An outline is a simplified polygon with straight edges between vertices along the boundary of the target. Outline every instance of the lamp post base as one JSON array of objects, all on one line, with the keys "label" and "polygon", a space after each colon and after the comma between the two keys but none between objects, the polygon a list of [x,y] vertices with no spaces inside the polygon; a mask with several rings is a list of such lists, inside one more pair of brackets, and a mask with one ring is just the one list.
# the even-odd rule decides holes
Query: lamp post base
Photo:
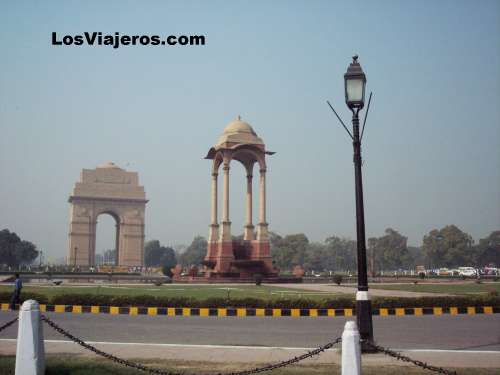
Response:
[{"label": "lamp post base", "polygon": [[362,341],[361,344],[361,351],[364,353],[372,353],[376,351],[373,348],[365,343],[365,341],[369,341],[373,343],[373,327],[372,320],[371,301],[369,300],[368,291],[358,291],[356,294],[356,318],[358,327]]}]

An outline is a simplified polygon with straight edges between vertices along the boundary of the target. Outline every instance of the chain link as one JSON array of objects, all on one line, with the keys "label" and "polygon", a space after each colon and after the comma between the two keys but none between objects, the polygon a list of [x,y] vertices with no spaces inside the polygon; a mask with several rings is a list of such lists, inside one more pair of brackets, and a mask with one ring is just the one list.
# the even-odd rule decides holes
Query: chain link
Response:
[{"label": "chain link", "polygon": [[362,342],[376,351],[384,354],[394,358],[401,361],[411,363],[419,367],[442,374],[449,375],[458,375],[456,371],[447,370],[441,367],[430,365],[425,362],[417,360],[412,359],[397,352],[383,347],[366,340]]},{"label": "chain link", "polygon": [[238,372],[234,372],[223,374],[217,374],[220,375],[247,375],[259,373],[287,366],[298,362],[303,360],[320,354],[326,350],[331,348],[337,344],[341,342],[341,336],[333,341],[314,350],[308,352],[304,354],[279,363],[269,365],[262,367],[244,371]]},{"label": "chain link", "polygon": [[[72,341],[86,349],[91,351],[100,356],[119,364],[153,374],[162,375],[195,375],[184,372],[181,373],[165,371],[158,369],[147,367],[143,365],[117,357],[111,354],[102,351],[72,335],[45,316],[43,314],[40,319],[45,322],[56,331]],[[215,375],[249,375],[263,372],[287,366],[320,354],[326,350],[331,348],[340,342],[341,338],[339,337],[333,341],[300,356],[297,356],[285,361],[253,369],[241,371],[241,372],[219,373]]]},{"label": "chain link", "polygon": [[17,317],[12,320],[1,326],[0,327],[0,332],[12,325],[16,322],[18,321],[18,317]]}]

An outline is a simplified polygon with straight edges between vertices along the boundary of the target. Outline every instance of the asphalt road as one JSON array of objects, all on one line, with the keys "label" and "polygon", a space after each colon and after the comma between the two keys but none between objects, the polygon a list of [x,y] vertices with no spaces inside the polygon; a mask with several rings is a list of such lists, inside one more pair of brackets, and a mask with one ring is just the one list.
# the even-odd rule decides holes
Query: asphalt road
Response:
[{"label": "asphalt road", "polygon": [[[47,313],[49,318],[74,335],[86,341],[180,344],[291,347],[316,347],[341,335],[346,319],[341,317],[329,318],[254,317],[242,318],[140,316],[91,314]],[[383,317],[374,317],[374,335],[378,344],[392,348],[403,349],[438,349],[461,350],[500,351],[500,314],[494,315],[423,316]],[[0,332],[0,339],[17,338],[17,324]],[[44,329],[45,339],[65,339],[45,325]],[[0,316],[0,326],[15,317],[15,313],[1,311]]]}]

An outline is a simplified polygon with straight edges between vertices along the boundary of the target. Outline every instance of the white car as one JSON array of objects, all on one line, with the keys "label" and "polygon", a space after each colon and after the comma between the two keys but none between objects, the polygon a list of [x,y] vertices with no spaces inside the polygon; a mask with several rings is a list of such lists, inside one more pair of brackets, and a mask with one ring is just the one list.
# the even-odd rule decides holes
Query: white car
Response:
[{"label": "white car", "polygon": [[477,272],[475,268],[471,267],[459,267],[458,270],[460,276],[476,276],[477,274]]}]

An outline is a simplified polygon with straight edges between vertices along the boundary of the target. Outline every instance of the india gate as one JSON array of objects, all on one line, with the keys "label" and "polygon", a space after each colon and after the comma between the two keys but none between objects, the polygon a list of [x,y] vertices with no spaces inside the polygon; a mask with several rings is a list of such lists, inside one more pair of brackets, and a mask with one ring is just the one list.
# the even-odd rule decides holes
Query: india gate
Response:
[{"label": "india gate", "polygon": [[[208,152],[205,159],[212,160],[211,177],[211,220],[207,248],[207,253],[204,261],[206,277],[211,278],[238,277],[242,278],[251,276],[258,273],[268,276],[276,276],[278,271],[274,269],[270,253],[270,247],[268,235],[268,224],[266,220],[266,155],[271,155],[275,153],[267,150],[262,139],[258,137],[252,127],[239,117],[227,125],[217,142]],[[243,240],[233,240],[231,230],[229,192],[230,180],[230,169],[232,160],[242,164],[246,171],[246,190],[246,222],[244,228]],[[252,222],[252,211],[253,193],[252,189],[253,173],[255,163],[258,167],[259,175],[259,217],[256,230]],[[219,224],[218,209],[218,176],[221,165],[223,173],[222,208],[222,218]]]},{"label": "india gate", "polygon": [[70,212],[69,244],[67,264],[74,266],[95,266],[96,238],[96,227],[99,214],[109,214],[116,220],[116,250],[117,258],[114,263],[119,266],[142,266],[144,262],[144,228],[145,206],[147,202],[143,186],[139,185],[138,172],[129,172],[110,162],[93,169],[82,169],[80,181],[76,183],[69,199],[71,205]]},{"label": "india gate", "polygon": [[[212,161],[211,172],[211,220],[207,245],[207,252],[203,262],[206,279],[238,278],[249,278],[258,273],[268,277],[276,277],[279,271],[274,268],[271,256],[266,215],[266,155],[273,155],[250,125],[239,117],[227,125],[217,142],[208,152],[205,158]],[[139,185],[138,172],[129,172],[110,162],[93,169],[82,169],[80,181],[76,183],[69,199],[71,205],[70,214],[69,245],[67,263],[74,266],[95,266],[96,228],[99,215],[108,213],[116,220],[116,243],[117,257],[115,264],[119,266],[142,266],[144,262],[144,223],[146,199],[144,187]],[[246,171],[246,181],[240,181],[246,185],[246,208],[243,238],[234,240],[231,230],[229,193],[231,161],[238,161]],[[255,227],[252,221],[253,213],[253,180],[255,165],[258,171],[258,222]],[[219,222],[218,207],[218,178],[220,168],[223,172],[222,195],[222,216]]]}]

